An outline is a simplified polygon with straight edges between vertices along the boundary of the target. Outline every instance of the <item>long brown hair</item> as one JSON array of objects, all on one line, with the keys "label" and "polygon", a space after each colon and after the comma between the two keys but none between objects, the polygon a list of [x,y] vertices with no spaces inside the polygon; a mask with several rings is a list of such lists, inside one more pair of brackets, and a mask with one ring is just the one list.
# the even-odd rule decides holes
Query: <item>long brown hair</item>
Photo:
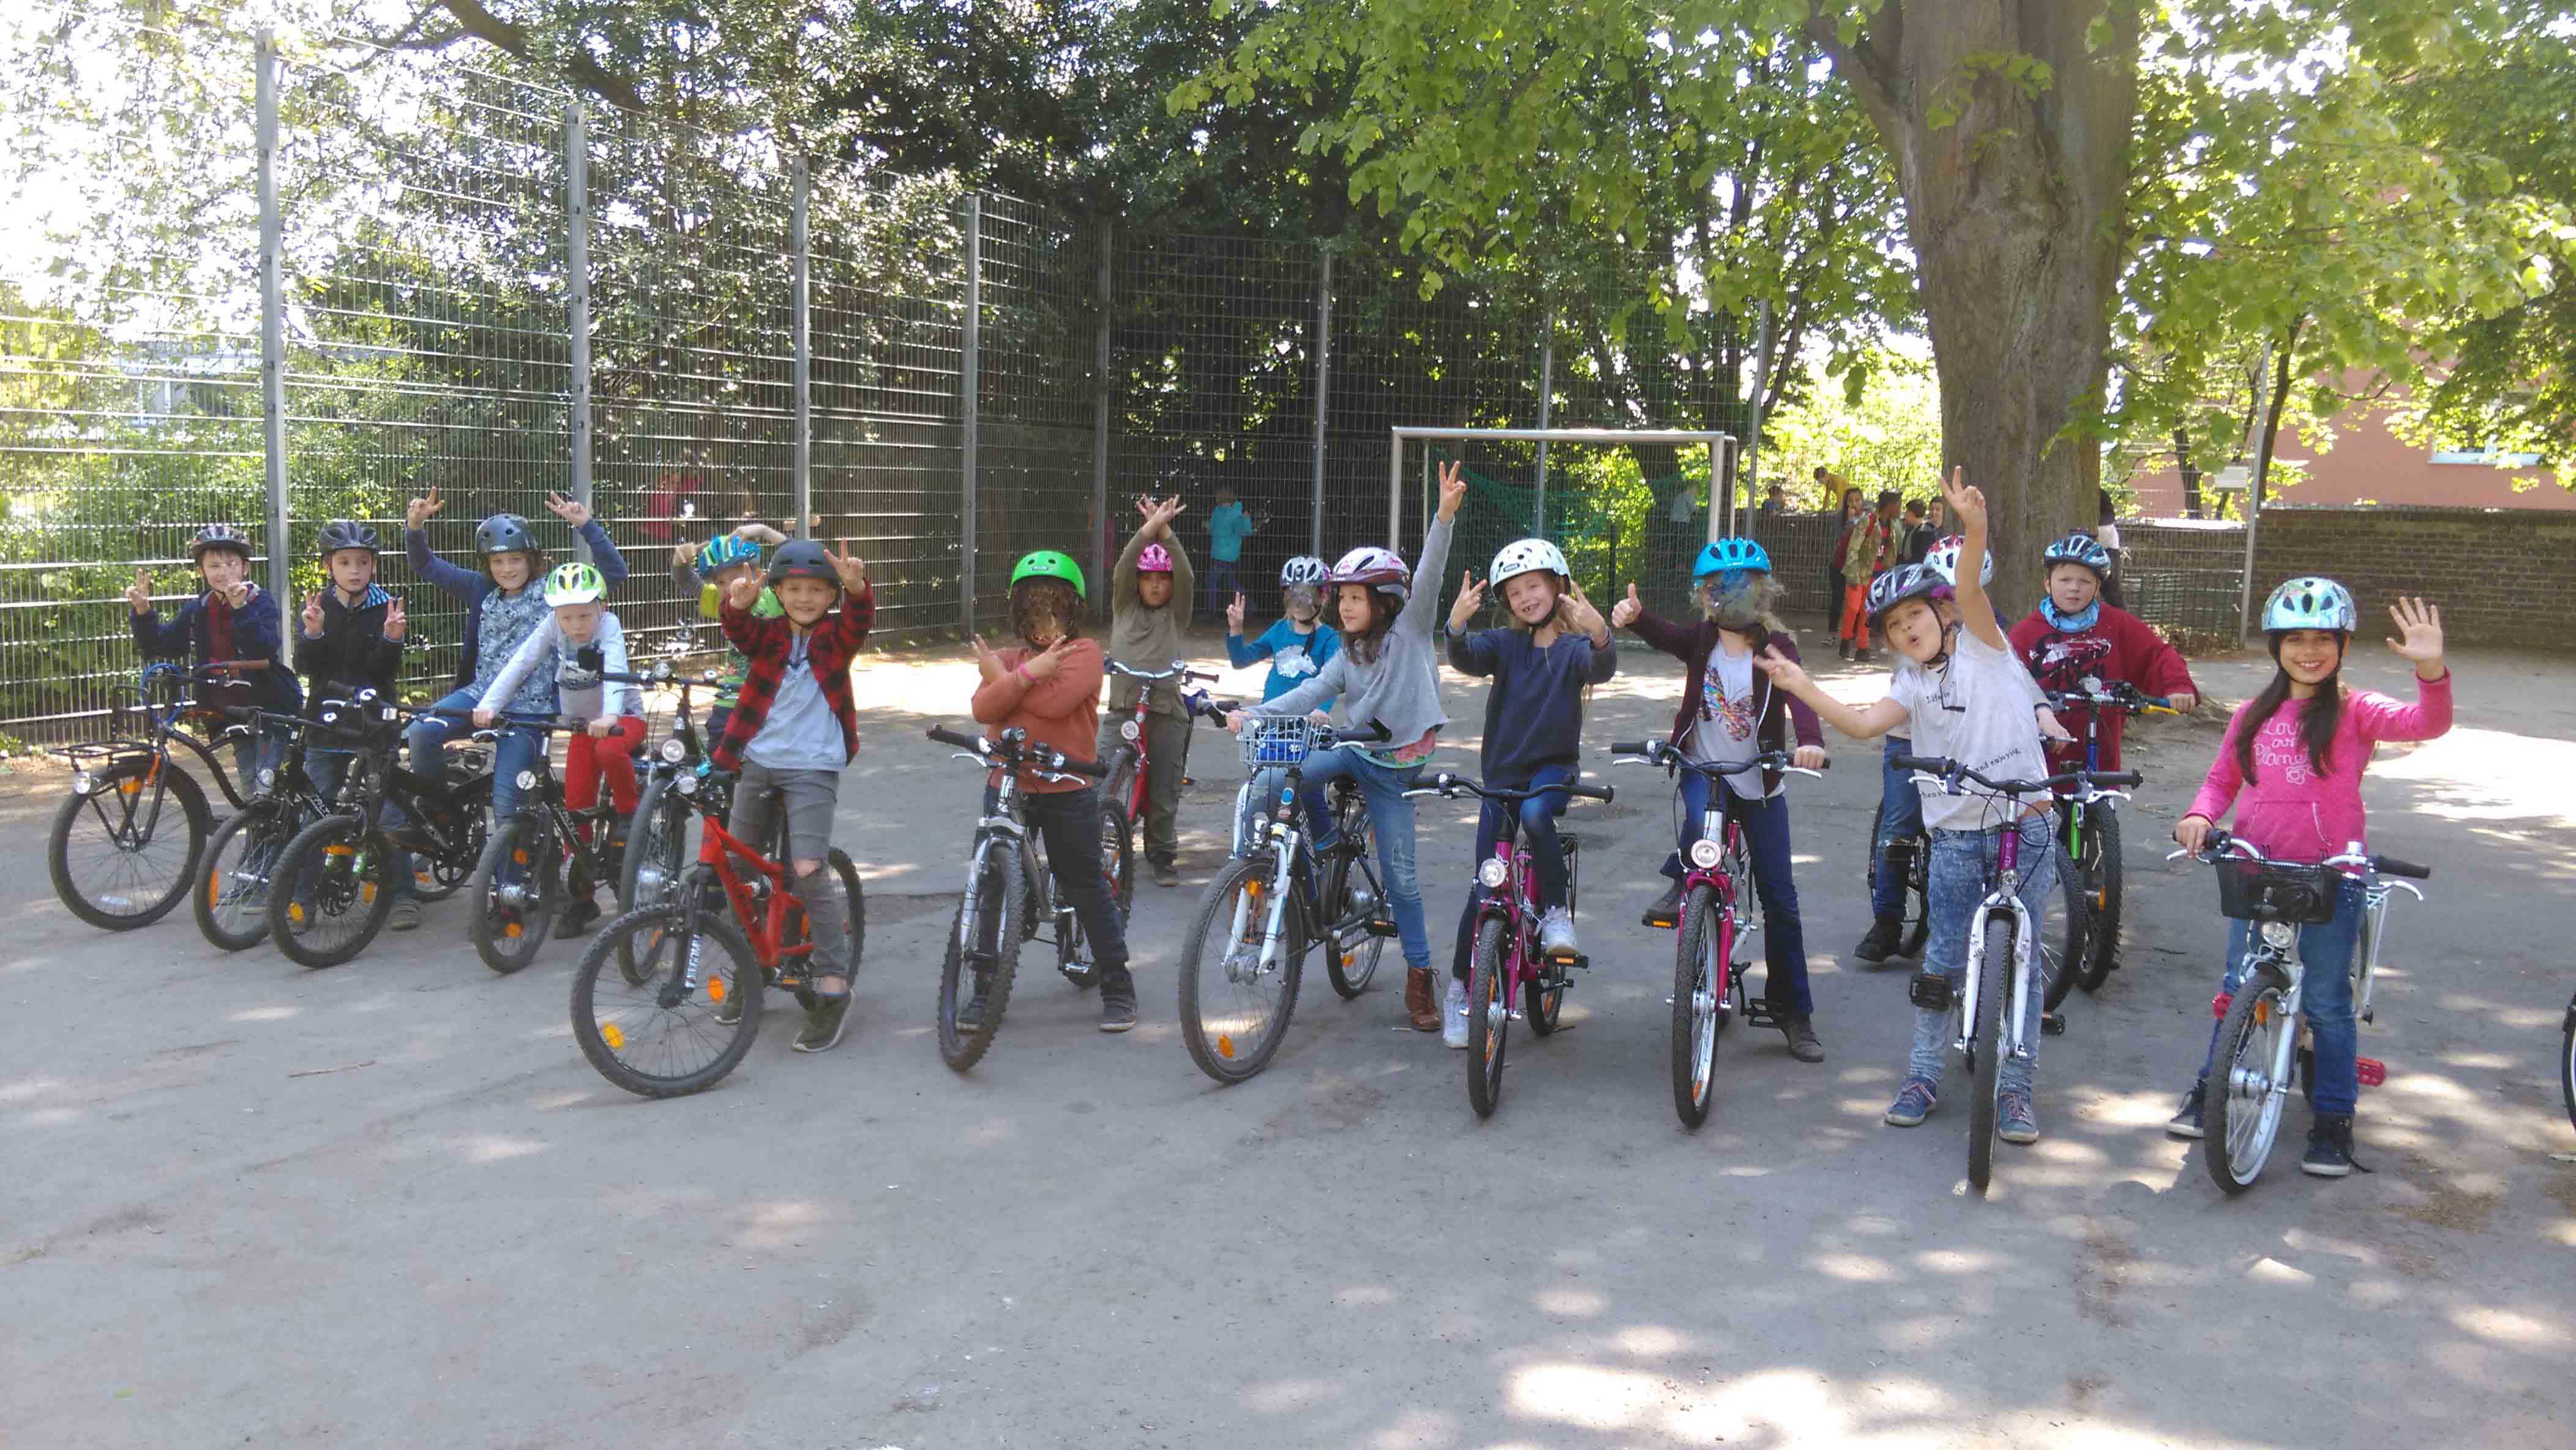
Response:
[{"label": "long brown hair", "polygon": [[[2322,778],[2331,772],[2330,754],[2345,702],[2339,674],[2343,654],[2350,636],[2339,631],[2337,668],[2317,685],[2298,724],[2298,733],[2315,773]],[[2276,675],[2247,706],[2233,746],[2240,772],[2249,787],[2258,780],[2254,754],[2255,738],[2264,725],[2292,697],[2293,677],[2278,663],[2285,633],[2276,631],[2269,636],[2270,651],[2276,663]]]},{"label": "long brown hair", "polygon": [[[1383,639],[1395,617],[1404,606],[1385,590],[1370,587],[1367,594],[1371,611],[1371,620],[1366,629],[1356,634],[1345,632],[1341,647],[1362,664],[1375,665],[1381,650]],[[1338,625],[1338,589],[1336,585],[1335,621]]]}]

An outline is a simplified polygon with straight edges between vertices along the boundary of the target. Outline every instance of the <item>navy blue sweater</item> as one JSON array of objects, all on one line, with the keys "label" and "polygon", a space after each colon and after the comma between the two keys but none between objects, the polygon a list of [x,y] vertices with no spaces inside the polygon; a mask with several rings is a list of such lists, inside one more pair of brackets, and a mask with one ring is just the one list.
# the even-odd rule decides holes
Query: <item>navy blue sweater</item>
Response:
[{"label": "navy blue sweater", "polygon": [[1615,642],[1597,648],[1580,634],[1561,634],[1544,652],[1534,647],[1532,631],[1502,626],[1468,635],[1451,632],[1446,636],[1449,665],[1465,675],[1493,678],[1486,705],[1480,764],[1485,783],[1509,789],[1525,785],[1540,768],[1578,763],[1585,687],[1611,679],[1618,661]]}]

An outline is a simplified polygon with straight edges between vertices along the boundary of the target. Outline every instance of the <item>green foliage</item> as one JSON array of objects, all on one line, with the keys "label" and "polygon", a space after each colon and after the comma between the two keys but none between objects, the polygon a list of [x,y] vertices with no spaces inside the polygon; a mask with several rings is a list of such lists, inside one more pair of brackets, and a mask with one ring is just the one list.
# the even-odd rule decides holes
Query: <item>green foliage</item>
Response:
[{"label": "green foliage", "polygon": [[1780,483],[1793,503],[1809,507],[1821,502],[1812,494],[1812,470],[1819,465],[1873,497],[1884,488],[1927,500],[1937,495],[1942,460],[1941,416],[1937,385],[1927,360],[1903,353],[1883,352],[1874,366],[1854,376],[1858,391],[1804,399],[1766,420],[1766,446],[1762,466],[1765,483]]}]

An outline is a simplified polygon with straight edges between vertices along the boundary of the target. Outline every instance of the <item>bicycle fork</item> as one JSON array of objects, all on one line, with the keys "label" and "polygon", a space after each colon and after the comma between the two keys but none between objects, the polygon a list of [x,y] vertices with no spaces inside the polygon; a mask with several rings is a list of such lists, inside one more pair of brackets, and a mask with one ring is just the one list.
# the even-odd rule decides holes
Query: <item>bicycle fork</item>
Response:
[{"label": "bicycle fork", "polygon": [[1962,987],[1959,994],[1959,1030],[1954,1046],[1973,1059],[1976,1046],[1974,1039],[1981,992],[1986,989],[1985,946],[1989,921],[1999,912],[2013,919],[2011,960],[2006,970],[2008,997],[2004,1010],[2003,1049],[2008,1057],[2027,1060],[2033,1056],[2029,1035],[2027,974],[2035,954],[2035,927],[2029,915],[2023,911],[2009,884],[1979,904],[1971,919]]},{"label": "bicycle fork", "polygon": [[1286,917],[1295,883],[1295,869],[1302,843],[1300,833],[1293,828],[1273,825],[1273,868],[1269,878],[1267,902],[1256,905],[1251,892],[1238,893],[1234,908],[1233,932],[1229,940],[1238,944],[1245,941],[1255,910],[1263,912],[1261,943],[1257,957],[1249,964],[1240,963],[1240,945],[1229,955],[1228,978],[1239,982],[1277,971],[1285,939]]}]

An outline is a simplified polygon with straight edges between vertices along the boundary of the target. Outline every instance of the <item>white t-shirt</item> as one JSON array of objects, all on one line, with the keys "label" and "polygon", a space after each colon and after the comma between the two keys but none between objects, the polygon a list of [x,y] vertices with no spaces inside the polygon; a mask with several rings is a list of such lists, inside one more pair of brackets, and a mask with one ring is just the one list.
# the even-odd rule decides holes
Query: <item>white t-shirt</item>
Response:
[{"label": "white t-shirt", "polygon": [[[2026,670],[2009,651],[1991,646],[1966,629],[1960,629],[1946,666],[1896,671],[1889,696],[1905,705],[1910,715],[1908,733],[1915,755],[1953,758],[1992,778],[2033,781],[2048,774],[2034,708],[2038,694]],[[1919,780],[1926,827],[1968,831],[2007,823],[2018,813],[2004,802],[1983,793],[1971,782],[1962,782],[1964,794],[1952,795]]]},{"label": "white t-shirt", "polygon": [[[1749,760],[1759,753],[1758,730],[1759,720],[1754,708],[1754,667],[1752,654],[1730,655],[1722,643],[1712,650],[1704,675],[1702,697],[1692,740],[1693,756],[1698,762],[1732,764]],[[1723,778],[1736,794],[1749,800],[1763,797],[1761,772],[1747,771]]]}]

